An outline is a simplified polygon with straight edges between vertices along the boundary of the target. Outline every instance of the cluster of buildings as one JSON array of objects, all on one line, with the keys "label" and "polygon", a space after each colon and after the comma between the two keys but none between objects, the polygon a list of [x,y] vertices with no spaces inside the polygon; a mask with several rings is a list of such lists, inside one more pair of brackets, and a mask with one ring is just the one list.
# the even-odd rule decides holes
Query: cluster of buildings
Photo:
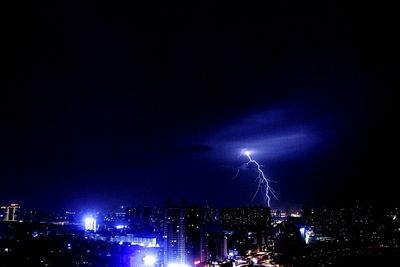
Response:
[{"label": "cluster of buildings", "polygon": [[[33,253],[33,255],[44,255],[39,258],[49,266],[56,266],[57,258],[68,259],[80,266],[150,266],[180,267],[195,266],[201,267],[269,266],[343,266],[352,261],[357,265],[364,259],[373,262],[369,257],[375,257],[379,259],[377,264],[382,264],[382,258],[389,258],[400,253],[400,208],[378,208],[362,206],[356,206],[348,208],[305,208],[301,211],[279,210],[271,210],[265,207],[251,207],[213,208],[209,207],[168,204],[164,207],[120,207],[114,211],[102,212],[86,212],[64,211],[56,213],[43,213],[35,211],[23,211],[17,203],[1,207],[0,222],[0,261],[7,259],[23,259],[23,257],[13,258],[13,251],[24,251],[18,246],[40,247],[46,244],[46,250]],[[29,254],[26,258],[31,261],[36,258]],[[19,264],[30,264],[24,261]]]},{"label": "cluster of buildings", "polygon": [[157,261],[167,266],[217,265],[228,261],[239,254],[243,255],[250,250],[259,252],[263,249],[267,249],[272,232],[270,210],[264,207],[244,207],[217,209],[208,207],[177,205],[168,204],[164,209],[145,207],[126,208],[122,207],[116,211],[101,215],[99,214],[95,217],[97,221],[94,224],[94,216],[90,217],[86,235],[90,239],[118,243],[122,245],[137,245],[148,248],[159,248],[162,256]]},{"label": "cluster of buildings", "polygon": [[[121,207],[111,212],[83,212],[65,211],[48,214],[35,211],[29,211],[19,212],[18,226],[0,228],[0,240],[5,237],[9,239],[13,235],[5,234],[22,226],[20,225],[31,225],[21,232],[30,233],[27,237],[34,239],[38,237],[48,238],[55,235],[64,235],[80,237],[87,242],[100,242],[119,251],[123,248],[129,248],[129,255],[136,255],[134,251],[148,251],[153,256],[155,266],[213,266],[231,263],[233,259],[252,251],[259,251],[267,247],[268,241],[271,234],[271,221],[269,209],[264,207],[245,207],[218,209],[208,207],[167,204],[164,208],[152,207]],[[69,230],[63,232],[60,228]],[[2,234],[1,229],[5,229]],[[73,243],[78,241],[68,241]]]},{"label": "cluster of buildings", "polygon": [[307,242],[307,256],[309,262],[313,262],[315,266],[337,262],[340,259],[345,259],[362,258],[366,259],[380,257],[379,264],[382,264],[382,260],[400,252],[400,209],[398,208],[363,206],[355,206],[344,208],[312,208],[304,209],[302,220],[305,222],[304,233]]}]

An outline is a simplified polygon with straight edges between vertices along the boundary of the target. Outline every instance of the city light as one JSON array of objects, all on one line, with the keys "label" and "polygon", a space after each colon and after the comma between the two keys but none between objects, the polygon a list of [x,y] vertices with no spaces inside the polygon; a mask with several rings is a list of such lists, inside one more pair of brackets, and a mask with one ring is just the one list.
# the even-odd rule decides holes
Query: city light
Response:
[{"label": "city light", "polygon": [[305,236],[305,243],[308,244],[309,244],[309,240],[311,232],[310,231],[306,231]]},{"label": "city light", "polygon": [[97,230],[97,226],[96,221],[93,217],[89,216],[84,219],[84,223],[85,229],[86,230],[96,231]]},{"label": "city light", "polygon": [[142,260],[143,260],[144,265],[149,266],[151,266],[155,264],[157,260],[156,257],[149,255],[145,255],[147,256],[144,256]]},{"label": "city light", "polygon": [[190,267],[188,265],[180,263],[169,263],[167,267]]},{"label": "city light", "polygon": [[312,233],[312,231],[308,230],[307,231],[305,227],[303,227],[299,229],[300,233],[301,233],[301,237],[304,239],[306,244],[309,244],[309,240],[310,236]]},{"label": "city light", "polygon": [[303,239],[305,236],[305,228],[303,227],[299,229],[302,237]]}]

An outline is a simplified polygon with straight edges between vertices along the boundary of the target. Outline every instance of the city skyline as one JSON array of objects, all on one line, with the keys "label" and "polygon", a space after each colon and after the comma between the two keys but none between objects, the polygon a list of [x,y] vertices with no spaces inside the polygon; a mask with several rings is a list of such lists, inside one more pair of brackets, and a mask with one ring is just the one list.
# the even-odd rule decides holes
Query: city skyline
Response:
[{"label": "city skyline", "polygon": [[[344,206],[356,203],[395,207],[400,201],[395,179],[397,173],[394,154],[397,140],[394,89],[396,44],[393,36],[394,28],[388,7],[364,5],[365,12],[361,12],[357,4],[340,5],[332,1],[324,3],[270,3],[265,7],[257,4],[219,3],[211,7],[204,3],[187,3],[181,6],[164,4],[155,7],[149,4],[77,3],[66,1],[52,4],[28,4],[24,10],[10,4],[6,18],[13,26],[5,30],[6,47],[4,63],[7,68],[0,105],[0,179],[5,188],[0,194],[0,203],[18,203],[25,207],[42,209],[79,208],[100,208],[123,205],[161,205],[169,198],[218,207],[265,205],[263,195],[253,197],[257,189],[257,171],[252,166],[242,167],[249,160],[241,154],[244,149],[250,150],[276,191],[278,199],[271,198],[271,207],[302,206]],[[371,20],[370,13],[378,15],[379,20]]]},{"label": "city skyline", "polygon": [[206,267],[235,266],[240,265],[251,266],[280,267],[286,264],[309,267],[326,265],[339,266],[352,266],[356,265],[371,266],[393,263],[398,255],[399,245],[399,237],[400,209],[388,207],[357,206],[336,208],[305,207],[300,210],[272,210],[267,207],[232,207],[219,209],[194,205],[177,205],[173,203],[166,203],[165,207],[123,207],[110,211],[91,212],[61,210],[56,213],[47,213],[25,210],[16,204],[0,208],[0,263],[4,266],[74,266],[78,265],[101,266]]}]

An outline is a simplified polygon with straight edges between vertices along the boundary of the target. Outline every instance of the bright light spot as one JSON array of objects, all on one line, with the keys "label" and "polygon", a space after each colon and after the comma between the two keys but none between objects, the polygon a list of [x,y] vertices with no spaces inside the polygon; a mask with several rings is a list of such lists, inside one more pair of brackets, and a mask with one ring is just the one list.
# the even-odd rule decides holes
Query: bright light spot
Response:
[{"label": "bright light spot", "polygon": [[242,149],[241,152],[241,154],[246,156],[249,157],[252,153],[253,152],[247,149]]},{"label": "bright light spot", "polygon": [[121,241],[120,240],[119,245],[122,245],[123,243],[123,241]]},{"label": "bright light spot", "polygon": [[308,244],[309,244],[310,232],[311,231],[306,231],[305,236],[305,243]]},{"label": "bright light spot", "polygon": [[150,266],[155,264],[157,260],[154,256],[149,255],[145,255],[147,256],[144,256],[142,260],[143,260],[144,265]]},{"label": "bright light spot", "polygon": [[91,230],[96,231],[96,220],[92,217],[86,217],[84,221],[85,223],[85,230]]},{"label": "bright light spot", "polygon": [[257,262],[257,258],[253,258],[250,260],[254,263],[252,264],[257,264],[258,260]]},{"label": "bright light spot", "polygon": [[127,228],[127,226],[123,225],[118,225],[117,224],[116,229],[120,229]]},{"label": "bright light spot", "polygon": [[194,260],[194,265],[197,265],[201,263],[201,261],[200,260],[196,260],[195,262]]},{"label": "bright light spot", "polygon": [[305,239],[305,243],[308,244],[309,244],[309,236],[307,235]]},{"label": "bright light spot", "polygon": [[305,228],[303,227],[299,229],[302,236],[304,239],[305,233]]}]

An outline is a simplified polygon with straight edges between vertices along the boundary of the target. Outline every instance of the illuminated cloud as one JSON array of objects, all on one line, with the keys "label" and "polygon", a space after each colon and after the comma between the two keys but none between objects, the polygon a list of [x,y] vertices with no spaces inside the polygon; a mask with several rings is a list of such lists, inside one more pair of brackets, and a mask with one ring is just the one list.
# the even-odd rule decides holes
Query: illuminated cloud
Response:
[{"label": "illuminated cloud", "polygon": [[273,109],[244,116],[229,124],[214,133],[207,139],[206,144],[212,147],[215,155],[219,156],[240,155],[243,151],[244,147],[264,160],[296,157],[313,149],[324,140],[327,136],[322,133],[325,131],[324,125],[320,124],[321,118],[312,114],[300,114],[296,108],[280,109]]}]

